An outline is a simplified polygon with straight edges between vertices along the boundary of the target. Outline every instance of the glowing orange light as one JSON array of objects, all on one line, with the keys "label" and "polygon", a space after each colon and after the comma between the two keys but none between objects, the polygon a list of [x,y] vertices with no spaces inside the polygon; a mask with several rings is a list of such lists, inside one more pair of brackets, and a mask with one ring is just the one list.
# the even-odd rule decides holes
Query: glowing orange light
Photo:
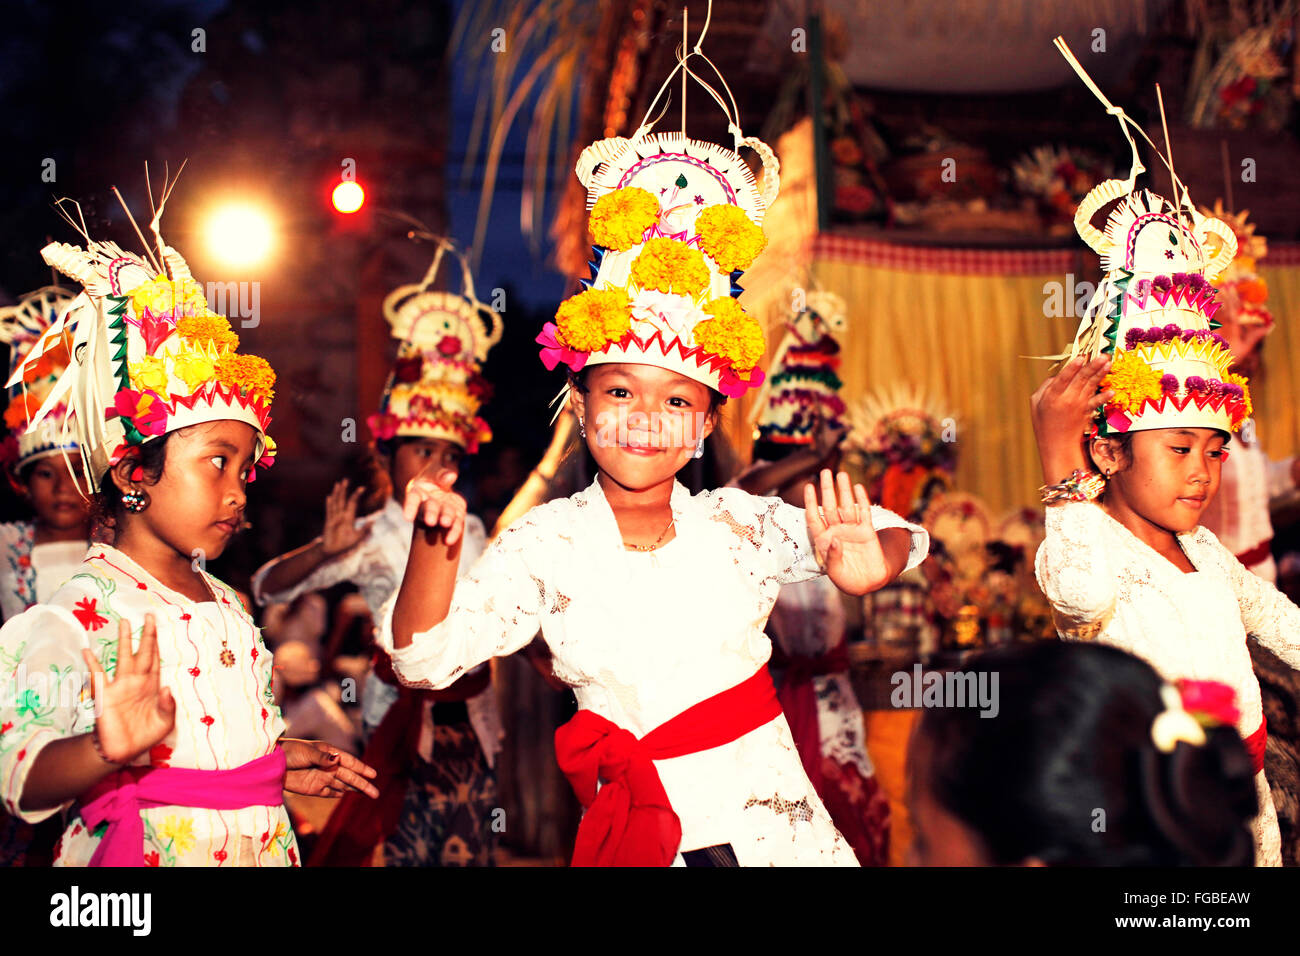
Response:
[{"label": "glowing orange light", "polygon": [[334,189],[332,195],[332,202],[336,210],[342,213],[349,214],[357,212],[365,202],[365,192],[357,181],[342,181]]}]

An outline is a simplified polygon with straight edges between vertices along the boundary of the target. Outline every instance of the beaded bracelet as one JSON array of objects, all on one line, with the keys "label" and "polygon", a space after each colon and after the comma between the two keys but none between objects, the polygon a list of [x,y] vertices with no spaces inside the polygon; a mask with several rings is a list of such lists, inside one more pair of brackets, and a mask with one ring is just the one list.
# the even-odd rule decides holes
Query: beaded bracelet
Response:
[{"label": "beaded bracelet", "polygon": [[1041,486],[1040,491],[1042,503],[1049,504],[1061,501],[1092,501],[1099,497],[1105,488],[1106,480],[1103,476],[1093,471],[1075,470],[1066,480],[1058,484]]}]

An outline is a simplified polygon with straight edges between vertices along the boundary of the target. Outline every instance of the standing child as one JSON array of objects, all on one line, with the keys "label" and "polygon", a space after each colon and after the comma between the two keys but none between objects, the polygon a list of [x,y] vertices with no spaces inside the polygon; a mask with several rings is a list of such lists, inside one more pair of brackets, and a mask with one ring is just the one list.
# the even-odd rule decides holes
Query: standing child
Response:
[{"label": "standing child", "polygon": [[[346,581],[356,583],[376,619],[402,578],[414,528],[402,511],[407,484],[427,467],[457,473],[464,454],[473,454],[492,433],[477,412],[491,390],[479,367],[502,334],[501,316],[477,301],[465,262],[458,252],[465,284],[463,295],[429,290],[449,243],[442,239],[432,264],[421,284],[401,286],[386,298],[383,311],[401,345],[377,416],[370,421],[379,458],[391,482],[392,494],[375,517],[355,518],[360,488],[349,494],[344,481],[336,485],[327,501],[323,534],[312,543],[268,563],[255,574],[252,585],[258,603],[281,602]],[[363,865],[371,862],[377,844],[382,844],[382,862],[389,866],[493,865],[496,839],[492,813],[496,806],[495,758],[500,748],[500,724],[489,665],[482,665],[443,691],[420,691],[400,687],[382,650],[366,680],[362,711],[367,744],[363,759],[378,769],[379,802],[348,797],[337,808],[312,856],[312,865]],[[472,561],[484,548],[485,532],[481,520],[467,515],[466,548]]]},{"label": "standing child", "polygon": [[579,431],[599,470],[586,491],[536,507],[508,527],[458,583],[466,503],[450,490],[451,475],[430,470],[407,488],[405,514],[418,524],[402,585],[379,633],[402,680],[420,687],[444,687],[484,660],[521,650],[540,630],[551,652],[554,675],[574,689],[581,710],[556,736],[557,758],[586,809],[573,857],[574,865],[856,865],[852,850],[838,833],[805,773],[767,671],[772,644],[762,631],[780,586],[826,573],[839,588],[859,595],[882,585],[925,556],[926,532],[868,503],[864,489],[823,471],[820,496],[807,486],[804,509],[728,487],[691,496],[673,477],[701,450],[724,400],[762,382],[763,329],[737,304],[735,280],[765,245],[759,221],[778,188],[771,152],[728,117],[737,147],[750,144],[766,162],[761,193],[744,161],[732,150],[641,127],[632,139],[605,139],[582,152],[577,173],[589,192],[596,271],[586,290],[566,300],[538,339],[546,366],[567,365]]},{"label": "standing child", "polygon": [[[1265,736],[1259,689],[1245,640],[1252,636],[1292,666],[1300,665],[1300,609],[1248,570],[1199,521],[1220,482],[1220,466],[1229,437],[1252,411],[1247,381],[1229,370],[1233,360],[1224,340],[1211,330],[1216,304],[1212,281],[1233,257],[1237,243],[1227,223],[1202,217],[1185,197],[1177,206],[1149,192],[1131,193],[1138,165],[1127,183],[1115,179],[1097,186],[1080,204],[1075,226],[1101,256],[1106,275],[1083,322],[1068,364],[1033,395],[1033,420],[1045,477],[1046,537],[1036,559],[1037,578],[1052,606],[1063,638],[1107,641],[1145,658],[1167,679],[1218,680],[1234,688],[1241,709],[1237,726],[1254,759],[1260,810],[1254,824],[1258,864],[1279,865],[1279,836],[1274,807],[1263,772]],[[1120,197],[1103,234],[1088,221],[1101,206]],[[1205,249],[1211,236],[1219,241],[1212,256]]]},{"label": "standing child", "polygon": [[[55,347],[11,390],[4,418],[9,432],[0,456],[11,485],[32,509],[32,520],[0,523],[0,620],[7,620],[46,599],[79,568],[89,545],[90,523],[87,503],[77,488],[74,477],[57,455],[75,453],[77,446],[63,429],[65,407],[56,407],[33,432],[26,427],[67,365],[67,347]],[[11,375],[18,369],[42,334],[73,299],[70,291],[50,286],[23,297],[18,305],[0,310],[0,340],[8,344]],[[56,820],[37,828],[0,810],[0,866],[47,865],[60,832]]]},{"label": "standing child", "polygon": [[0,717],[0,797],[8,811],[34,823],[65,810],[66,826],[57,854],[58,865],[297,865],[297,851],[281,789],[326,796],[354,787],[370,791],[361,762],[309,741],[282,739],[283,722],[270,694],[271,658],[235,592],[204,570],[240,528],[254,465],[270,465],[275,447],[265,433],[275,375],[263,359],[237,353],[238,337],[224,318],[211,312],[181,257],[158,240],[160,259],[149,264],[113,245],[88,240],[87,249],[55,243],[42,250],[45,260],[86,289],[33,349],[25,368],[72,334],[75,357],[35,422],[66,394],[93,505],[115,531],[115,545],[93,544],[76,574],[49,599],[11,620],[0,631],[0,650],[12,679]]}]

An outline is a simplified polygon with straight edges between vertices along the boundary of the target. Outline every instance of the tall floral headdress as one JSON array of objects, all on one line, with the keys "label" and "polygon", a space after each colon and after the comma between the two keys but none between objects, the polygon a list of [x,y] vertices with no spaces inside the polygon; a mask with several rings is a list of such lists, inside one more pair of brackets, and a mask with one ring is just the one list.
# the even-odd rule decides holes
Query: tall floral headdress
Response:
[{"label": "tall floral headdress", "polygon": [[755,408],[758,432],[762,440],[789,445],[807,445],[812,443],[818,421],[839,425],[847,409],[838,393],[842,383],[836,372],[840,364],[840,347],[836,337],[844,332],[847,326],[846,302],[838,294],[823,290],[807,292],[802,310],[792,310],[785,320],[786,333],[772,359],[769,376]]},{"label": "tall floral headdress", "polygon": [[[481,443],[491,440],[491,430],[477,412],[491,394],[491,387],[481,374],[481,364],[504,332],[500,314],[476,298],[470,269],[464,257],[446,240],[441,238],[433,261],[420,284],[399,286],[384,299],[383,310],[394,336],[401,341],[395,365],[386,385],[379,412],[368,421],[372,431],[379,441],[404,436],[436,438],[452,441],[474,454]],[[460,294],[429,289],[448,250],[461,264],[463,286]]]},{"label": "tall floral headdress", "polygon": [[1266,282],[1257,272],[1258,261],[1266,256],[1268,251],[1266,238],[1256,233],[1256,225],[1249,221],[1249,210],[1234,214],[1225,210],[1221,200],[1216,200],[1214,209],[1201,207],[1202,214],[1219,219],[1229,224],[1237,240],[1237,255],[1224,270],[1216,284],[1221,296],[1237,323],[1243,327],[1254,329],[1261,336],[1273,330],[1274,318],[1267,306],[1269,292]]},{"label": "tall floral headdress", "polygon": [[152,220],[158,255],[146,249],[145,258],[126,252],[114,243],[92,241],[81,224],[86,248],[55,242],[42,249],[44,261],[84,287],[64,314],[49,327],[11,378],[11,387],[70,336],[73,358],[34,417],[33,429],[65,402],[71,413],[62,428],[77,440],[89,489],[97,490],[105,472],[131,448],[186,426],[221,420],[243,421],[257,431],[256,464],[267,468],[274,460],[275,444],[266,433],[276,374],[261,357],[237,353],[239,338],[226,318],[209,309],[202,289],[179,253],[164,244],[158,231],[161,203]]},{"label": "tall floral headdress", "polygon": [[[1213,283],[1232,261],[1238,246],[1231,226],[1220,219],[1203,216],[1191,202],[1185,187],[1170,168],[1177,204],[1146,190],[1135,192],[1135,178],[1144,171],[1130,127],[1141,129],[1103,95],[1058,36],[1056,47],[1118,122],[1132,149],[1133,162],[1128,180],[1105,180],[1086,195],[1075,214],[1075,227],[1086,243],[1101,256],[1103,278],[1083,317],[1069,355],[1110,356],[1113,365],[1102,387],[1115,390],[1114,398],[1098,411],[1098,428],[1101,435],[1171,427],[1205,427],[1234,432],[1252,411],[1247,379],[1228,371],[1234,360],[1224,338],[1214,332],[1219,304]],[[1102,231],[1091,225],[1093,214],[1118,199]]]},{"label": "tall floral headdress", "polygon": [[[28,428],[33,417],[41,408],[69,360],[68,340],[47,350],[43,355],[9,391],[4,417],[7,434],[0,452],[0,461],[16,472],[35,460],[52,455],[76,452],[76,442],[63,431],[63,420],[67,411],[66,402],[55,408],[33,429]],[[11,377],[18,370],[43,334],[74,299],[68,289],[52,286],[24,295],[17,305],[0,309],[0,340],[9,345],[9,369]]]},{"label": "tall floral headdress", "polygon": [[849,407],[850,431],[843,446],[851,456],[860,459],[867,488],[875,502],[903,516],[919,519],[934,496],[952,487],[956,463],[955,421],[943,402],[912,384],[896,383],[865,396]]},{"label": "tall floral headdress", "polygon": [[[602,139],[583,150],[575,170],[588,195],[589,224],[594,244],[591,279],[582,280],[583,290],[563,302],[537,339],[547,369],[562,363],[574,371],[599,363],[633,363],[670,369],[733,398],[762,383],[765,374],[758,366],[766,347],[762,327],[736,301],[742,290],[737,281],[767,243],[760,224],[779,187],[779,165],[770,148],[756,137],[745,137],[739,127],[735,103],[722,80],[730,105],[686,65],[695,56],[718,72],[699,49],[704,33],[665,81],[633,136]],[[704,87],[725,112],[735,149],[687,138],[683,133],[652,133],[650,116],[677,71],[682,69]],[[737,150],[748,145],[760,156],[765,171],[761,188]]]}]

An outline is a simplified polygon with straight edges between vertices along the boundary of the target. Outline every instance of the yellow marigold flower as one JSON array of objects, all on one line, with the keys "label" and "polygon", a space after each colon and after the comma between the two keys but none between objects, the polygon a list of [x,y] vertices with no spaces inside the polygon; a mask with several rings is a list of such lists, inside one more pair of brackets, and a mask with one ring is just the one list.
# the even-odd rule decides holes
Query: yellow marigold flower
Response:
[{"label": "yellow marigold flower", "polygon": [[268,402],[273,396],[273,388],[276,378],[274,371],[266,360],[258,356],[231,354],[222,355],[215,363],[215,373],[217,381],[224,386],[238,388],[243,393],[254,391],[262,393]]},{"label": "yellow marigold flower", "polygon": [[188,315],[195,315],[207,311],[206,299],[201,286],[190,278],[174,282],[162,275],[153,280],[142,284],[131,295],[133,310],[137,316],[142,316],[146,308],[156,315],[180,313]]},{"label": "yellow marigold flower", "polygon": [[1117,353],[1113,359],[1110,371],[1102,383],[1102,389],[1113,389],[1115,393],[1113,402],[1132,412],[1139,411],[1145,398],[1158,401],[1162,397],[1161,373],[1146,363],[1136,352],[1125,350]]},{"label": "yellow marigold flower", "polygon": [[590,214],[589,224],[592,235],[597,244],[619,251],[625,251],[640,242],[646,230],[650,228],[658,218],[660,209],[658,200],[651,192],[637,187],[628,187],[605,194],[594,205]]},{"label": "yellow marigold flower", "polygon": [[1227,383],[1239,385],[1243,391],[1243,398],[1245,409],[1245,413],[1244,417],[1250,417],[1253,413],[1253,407],[1247,378],[1242,375],[1234,373],[1230,373],[1224,378]]},{"label": "yellow marigold flower", "polygon": [[695,326],[693,333],[696,343],[707,351],[728,358],[737,372],[745,372],[753,368],[762,357],[765,347],[765,341],[762,329],[756,321],[746,313],[736,300],[730,297],[718,297],[706,303],[702,309],[712,317]]},{"label": "yellow marigold flower", "polygon": [[654,289],[661,292],[694,296],[702,292],[709,281],[710,272],[701,252],[681,242],[665,238],[653,238],[646,242],[641,251],[633,261],[630,272],[631,279],[642,289]]},{"label": "yellow marigold flower", "polygon": [[180,818],[173,816],[168,816],[164,820],[159,830],[159,834],[164,841],[171,841],[173,850],[178,854],[184,854],[192,850],[195,844],[195,836],[193,832],[193,821],[189,818]]},{"label": "yellow marigold flower", "polygon": [[132,387],[137,390],[150,390],[164,395],[167,390],[168,378],[164,361],[160,356],[146,356],[139,361],[129,363],[128,368]]},{"label": "yellow marigold flower", "polygon": [[567,299],[560,306],[556,313],[557,337],[561,344],[578,351],[596,351],[623,337],[631,327],[630,302],[625,289],[596,290],[590,289]]},{"label": "yellow marigold flower", "polygon": [[219,350],[233,351],[238,348],[239,338],[224,317],[214,313],[208,313],[183,317],[177,321],[176,330],[188,343],[201,347],[211,343]]},{"label": "yellow marigold flower", "polygon": [[712,258],[723,272],[729,273],[739,269],[746,269],[763,249],[767,241],[762,229],[754,223],[740,207],[727,204],[715,204],[704,209],[696,219],[695,228],[700,238],[700,248]]},{"label": "yellow marigold flower", "polygon": [[192,393],[214,377],[215,367],[213,360],[206,353],[195,351],[183,351],[173,359],[173,373],[187,385]]}]

